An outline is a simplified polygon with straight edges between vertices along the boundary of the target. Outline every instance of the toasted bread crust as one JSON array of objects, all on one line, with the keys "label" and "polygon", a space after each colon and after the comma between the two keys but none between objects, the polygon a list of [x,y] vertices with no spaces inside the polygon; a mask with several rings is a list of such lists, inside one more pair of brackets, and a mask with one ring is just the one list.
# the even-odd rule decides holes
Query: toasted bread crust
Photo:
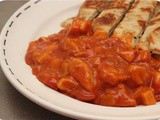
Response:
[{"label": "toasted bread crust", "polygon": [[102,8],[104,9],[98,17],[93,20],[93,30],[95,31],[101,29],[107,32],[108,35],[112,34],[111,33],[119,22],[120,22],[123,17],[123,16],[127,11],[131,5],[133,1],[134,0],[113,0],[109,5],[109,6]]},{"label": "toasted bread crust", "polygon": [[160,54],[160,3],[158,3],[155,13],[155,14],[148,25],[144,33],[139,41],[139,42],[136,47],[140,49],[144,49],[149,51],[155,54]]},{"label": "toasted bread crust", "polygon": [[[157,2],[156,0],[136,0],[135,2],[127,14],[126,14],[124,19],[123,20],[118,26],[115,30],[113,36],[115,36],[121,38],[122,41],[130,45],[130,47],[134,48],[136,44],[137,40],[141,35],[144,30],[146,25],[150,19],[150,18],[153,13],[156,6]],[[130,38],[127,39],[123,36],[127,34],[131,34]]]}]

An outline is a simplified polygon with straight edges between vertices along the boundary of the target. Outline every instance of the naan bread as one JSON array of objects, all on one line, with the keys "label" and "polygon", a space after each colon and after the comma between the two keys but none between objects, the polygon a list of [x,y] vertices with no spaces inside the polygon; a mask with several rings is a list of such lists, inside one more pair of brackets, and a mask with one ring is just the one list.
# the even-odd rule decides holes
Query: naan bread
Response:
[{"label": "naan bread", "polygon": [[77,18],[81,18],[85,20],[91,20],[95,18],[100,12],[100,8],[103,4],[107,4],[109,3],[105,0],[86,0],[81,7],[77,16]]},{"label": "naan bread", "polygon": [[156,54],[160,54],[160,3],[158,3],[155,15],[151,20],[144,33],[140,39],[139,42],[136,47],[142,49],[150,51]]},{"label": "naan bread", "polygon": [[107,32],[108,36],[110,36],[110,35],[118,24],[122,19],[124,15],[128,10],[132,4],[134,0],[112,0],[110,4],[108,5],[110,6],[105,6],[104,5],[103,10],[99,16],[93,20],[93,31],[99,30],[99,29],[103,30]]},{"label": "naan bread", "polygon": [[136,44],[136,42],[138,38],[144,29],[145,29],[146,25],[150,19],[151,16],[154,12],[155,8],[157,4],[157,1],[155,0],[135,0],[135,2],[131,8],[126,14],[123,20],[118,26],[115,30],[113,34],[114,37],[118,37],[119,38],[131,48],[134,48]]},{"label": "naan bread", "polygon": [[65,28],[66,27],[70,24],[72,23],[73,19],[80,18],[84,20],[92,20],[99,15],[102,10],[101,8],[105,5],[107,6],[110,2],[110,0],[85,0],[81,7],[80,8],[80,9],[77,16],[75,17],[70,18],[66,20],[61,23],[61,26]]}]

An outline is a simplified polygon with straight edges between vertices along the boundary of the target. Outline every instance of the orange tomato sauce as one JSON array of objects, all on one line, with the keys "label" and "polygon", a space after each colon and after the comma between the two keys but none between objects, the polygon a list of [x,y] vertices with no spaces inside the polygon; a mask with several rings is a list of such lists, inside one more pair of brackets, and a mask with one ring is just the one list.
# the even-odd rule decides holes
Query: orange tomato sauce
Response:
[{"label": "orange tomato sauce", "polygon": [[76,99],[87,102],[100,105],[109,106],[124,107],[128,107],[140,105],[152,105],[157,103],[155,102],[160,100],[160,71],[159,73],[160,62],[152,57],[150,53],[147,51],[135,49],[129,49],[123,44],[119,38],[107,37],[104,31],[99,30],[94,33],[92,32],[91,21],[74,20],[71,26],[70,26],[56,34],[51,35],[47,37],[42,37],[37,40],[30,43],[26,54],[25,59],[26,63],[32,68],[32,72],[37,78],[40,81],[49,87],[55,90],[65,94]]}]

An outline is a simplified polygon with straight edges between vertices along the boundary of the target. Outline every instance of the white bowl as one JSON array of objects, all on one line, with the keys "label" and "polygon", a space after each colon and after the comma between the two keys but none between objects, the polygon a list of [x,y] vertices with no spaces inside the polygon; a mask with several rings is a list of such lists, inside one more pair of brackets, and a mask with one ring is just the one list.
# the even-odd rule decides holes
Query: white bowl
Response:
[{"label": "white bowl", "polygon": [[74,118],[79,119],[94,119],[98,120],[100,119],[107,120],[115,119],[128,120],[137,119],[142,120],[147,120],[156,119],[160,118],[160,103],[150,106],[143,106],[123,108],[117,107],[108,107],[95,105],[79,101],[62,94],[47,87],[36,79],[36,77],[32,74],[31,69],[25,62],[24,57],[28,46],[31,41],[37,39],[42,36],[47,36],[51,34],[56,33],[61,29],[60,23],[67,18],[74,16],[77,12],[83,0],[32,0],[23,6],[13,14],[6,24],[2,31],[0,38],[0,52],[1,66],[5,74],[12,85],[21,93],[32,101],[47,109],[60,114]]}]

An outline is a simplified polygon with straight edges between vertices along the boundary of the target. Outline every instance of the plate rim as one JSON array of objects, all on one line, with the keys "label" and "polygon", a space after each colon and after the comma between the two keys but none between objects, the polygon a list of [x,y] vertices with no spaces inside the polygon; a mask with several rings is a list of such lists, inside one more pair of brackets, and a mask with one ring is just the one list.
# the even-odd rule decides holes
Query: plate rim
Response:
[{"label": "plate rim", "polygon": [[[85,119],[93,119],[93,116],[84,114],[85,113],[74,112],[73,110],[69,110],[65,108],[63,108],[59,106],[55,105],[52,103],[48,102],[42,98],[41,98],[37,95],[32,93],[32,92],[28,90],[23,86],[19,84],[21,83],[15,82],[14,82],[15,80],[11,74],[8,70],[4,60],[3,52],[2,41],[3,43],[3,38],[5,34],[7,31],[8,27],[11,23],[15,16],[23,10],[29,8],[27,7],[33,4],[37,4],[37,3],[45,0],[31,0],[33,1],[29,1],[23,5],[12,14],[10,18],[9,18],[4,26],[1,31],[0,36],[0,50],[1,48],[0,57],[0,65],[3,72],[7,79],[12,85],[13,86],[24,96],[33,102],[53,112],[60,114],[64,116],[67,116],[72,118]],[[137,118],[137,120],[148,119],[156,119],[160,118],[160,115],[156,115],[158,116],[145,117],[141,118],[142,117]],[[94,116],[94,119],[112,119],[114,120],[118,118],[112,117],[107,117],[103,118],[105,117],[100,118],[99,116]],[[126,120],[130,119],[130,120],[134,119],[135,120],[135,118],[128,117],[126,118],[120,118],[119,120]],[[48,107],[52,105],[52,106],[54,105],[54,107]]]}]

